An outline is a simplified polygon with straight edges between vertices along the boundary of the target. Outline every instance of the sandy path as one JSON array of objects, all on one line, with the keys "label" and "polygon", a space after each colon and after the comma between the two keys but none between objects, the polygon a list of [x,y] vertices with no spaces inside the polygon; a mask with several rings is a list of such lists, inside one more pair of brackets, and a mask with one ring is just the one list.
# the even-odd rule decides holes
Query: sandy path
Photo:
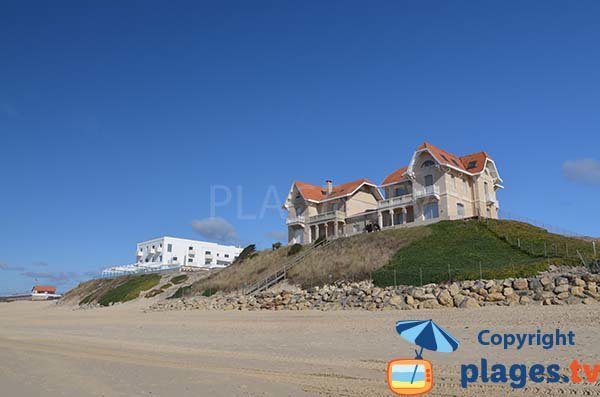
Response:
[{"label": "sandy path", "polygon": [[[390,358],[411,356],[412,348],[395,334],[393,327],[396,320],[432,318],[460,339],[462,346],[453,354],[427,353],[435,368],[435,387],[431,395],[457,396],[470,395],[504,396],[509,395],[600,395],[600,385],[551,385],[530,383],[524,390],[514,391],[506,386],[477,383],[464,390],[459,385],[460,363],[476,363],[483,357],[500,363],[547,364],[555,362],[565,366],[574,358],[591,363],[600,362],[600,341],[598,330],[600,305],[587,306],[491,308],[476,310],[450,310],[387,312],[190,312],[143,313],[137,304],[85,311],[56,306],[51,303],[17,302],[0,305],[0,383],[3,395],[14,396],[213,396],[389,396],[385,382],[385,364]],[[553,331],[556,327],[576,332],[576,346],[544,350],[538,347],[528,347],[518,352],[480,346],[475,339],[479,330],[489,328],[497,332],[535,332],[540,324],[543,331]]]}]

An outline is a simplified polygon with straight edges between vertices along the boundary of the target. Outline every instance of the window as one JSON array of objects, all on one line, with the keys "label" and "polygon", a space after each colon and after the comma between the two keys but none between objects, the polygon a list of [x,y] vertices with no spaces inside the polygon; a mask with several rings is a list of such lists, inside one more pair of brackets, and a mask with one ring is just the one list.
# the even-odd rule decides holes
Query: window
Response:
[{"label": "window", "polygon": [[424,179],[425,183],[425,186],[432,186],[433,184],[433,176],[431,175],[426,175]]},{"label": "window", "polygon": [[162,263],[163,257],[161,254],[159,258]]},{"label": "window", "polygon": [[229,254],[225,254],[224,256],[225,258],[229,258]]},{"label": "window", "polygon": [[431,219],[438,218],[439,216],[439,209],[438,204],[437,202],[433,202],[431,203],[427,203],[424,208],[424,211],[425,219]]},{"label": "window", "polygon": [[172,258],[174,260],[172,261],[177,261],[178,259],[176,256]]},{"label": "window", "polygon": [[211,251],[205,251],[205,255],[211,255]]},{"label": "window", "polygon": [[167,247],[167,252],[170,252],[168,253],[172,252],[172,244],[168,244]]},{"label": "window", "polygon": [[190,252],[189,256],[190,258],[194,258],[195,256],[195,254],[191,254]]},{"label": "window", "polygon": [[221,255],[218,253],[215,255],[218,257]]},{"label": "window", "polygon": [[190,251],[194,249],[193,248],[191,245],[189,248]]},{"label": "window", "polygon": [[358,233],[360,230],[360,225],[358,224],[354,224],[353,227],[353,231],[354,233]]},{"label": "window", "polygon": [[461,203],[457,203],[457,215],[461,217],[464,217],[465,213],[465,208],[463,204]]},{"label": "window", "polygon": [[193,258],[188,258],[188,263],[192,263],[193,262]]},{"label": "window", "polygon": [[421,168],[425,168],[434,166],[435,164],[435,162],[431,160],[427,160],[422,163]]},{"label": "window", "polygon": [[470,161],[468,164],[467,169],[471,169],[476,167],[477,165],[477,161]]},{"label": "window", "polygon": [[487,199],[489,195],[488,187],[488,183],[486,182],[484,182],[484,191],[486,198]]},{"label": "window", "polygon": [[467,181],[463,179],[463,191],[465,195],[468,194],[468,185]]},{"label": "window", "polygon": [[210,259],[206,259],[205,261],[205,265],[208,265],[212,263],[212,260]]}]

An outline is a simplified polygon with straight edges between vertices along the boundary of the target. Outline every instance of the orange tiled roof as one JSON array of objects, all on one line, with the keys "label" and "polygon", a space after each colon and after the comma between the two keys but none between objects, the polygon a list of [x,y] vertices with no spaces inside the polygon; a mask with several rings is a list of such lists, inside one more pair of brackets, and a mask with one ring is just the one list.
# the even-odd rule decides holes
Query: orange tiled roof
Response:
[{"label": "orange tiled roof", "polygon": [[486,159],[490,157],[485,151],[480,152],[464,156],[461,157],[461,160],[466,170],[472,173],[478,173],[484,170],[485,163]]},{"label": "orange tiled roof", "polygon": [[405,172],[406,172],[408,167],[403,167],[393,172],[386,177],[382,183],[382,185],[386,185],[388,184],[400,182],[406,179],[404,176]]},{"label": "orange tiled roof", "polygon": [[369,180],[365,178],[335,186],[332,189],[332,193],[328,195],[324,187],[322,186],[318,186],[298,181],[294,182],[295,185],[301,193],[304,198],[308,200],[319,201],[346,196],[354,191],[364,183],[374,184]]},{"label": "orange tiled roof", "polygon": [[51,286],[38,285],[34,286],[32,290],[37,292],[40,293],[47,293],[52,294],[56,293],[56,287],[52,286]]},{"label": "orange tiled roof", "polygon": [[426,142],[420,146],[418,150],[428,149],[432,152],[434,156],[440,163],[444,165],[448,165],[466,171],[466,169],[462,163],[461,159],[457,156],[441,149]]},{"label": "orange tiled roof", "polygon": [[[484,168],[486,159],[491,157],[484,151],[460,157],[439,148],[429,143],[425,142],[416,149],[419,150],[427,149],[433,154],[435,158],[439,160],[442,165],[448,165],[473,174],[482,172]],[[382,185],[386,185],[403,181],[405,179],[404,175],[407,171],[407,167],[403,167],[393,172],[386,177],[382,183]]]}]

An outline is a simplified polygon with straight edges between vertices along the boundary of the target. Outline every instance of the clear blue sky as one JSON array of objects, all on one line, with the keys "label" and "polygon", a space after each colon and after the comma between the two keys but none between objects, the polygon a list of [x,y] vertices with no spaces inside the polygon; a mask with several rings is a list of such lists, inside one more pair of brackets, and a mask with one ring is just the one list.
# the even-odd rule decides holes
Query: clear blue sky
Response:
[{"label": "clear blue sky", "polygon": [[[254,242],[263,247],[284,236],[285,226],[277,209],[261,207],[283,199],[293,179],[319,183],[330,177],[336,184],[366,176],[379,183],[387,173],[408,163],[412,151],[424,140],[461,155],[485,149],[495,158],[506,187],[500,194],[502,208],[587,235],[600,235],[598,204],[600,188],[600,5],[599,1],[557,2],[390,1],[372,2],[332,1],[128,2],[34,2],[4,1],[0,7],[0,187],[0,293],[29,290],[35,279],[65,289],[107,265],[133,262],[136,242],[162,235]],[[232,203],[211,213],[210,190],[216,184],[232,189]],[[213,215],[226,221],[206,222]]]}]

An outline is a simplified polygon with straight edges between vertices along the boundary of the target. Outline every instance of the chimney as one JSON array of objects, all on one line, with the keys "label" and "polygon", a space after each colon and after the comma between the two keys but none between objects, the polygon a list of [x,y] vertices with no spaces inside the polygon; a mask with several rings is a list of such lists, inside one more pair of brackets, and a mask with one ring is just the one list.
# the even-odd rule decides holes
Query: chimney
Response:
[{"label": "chimney", "polygon": [[328,195],[331,194],[333,189],[332,180],[326,180],[326,192]]}]

